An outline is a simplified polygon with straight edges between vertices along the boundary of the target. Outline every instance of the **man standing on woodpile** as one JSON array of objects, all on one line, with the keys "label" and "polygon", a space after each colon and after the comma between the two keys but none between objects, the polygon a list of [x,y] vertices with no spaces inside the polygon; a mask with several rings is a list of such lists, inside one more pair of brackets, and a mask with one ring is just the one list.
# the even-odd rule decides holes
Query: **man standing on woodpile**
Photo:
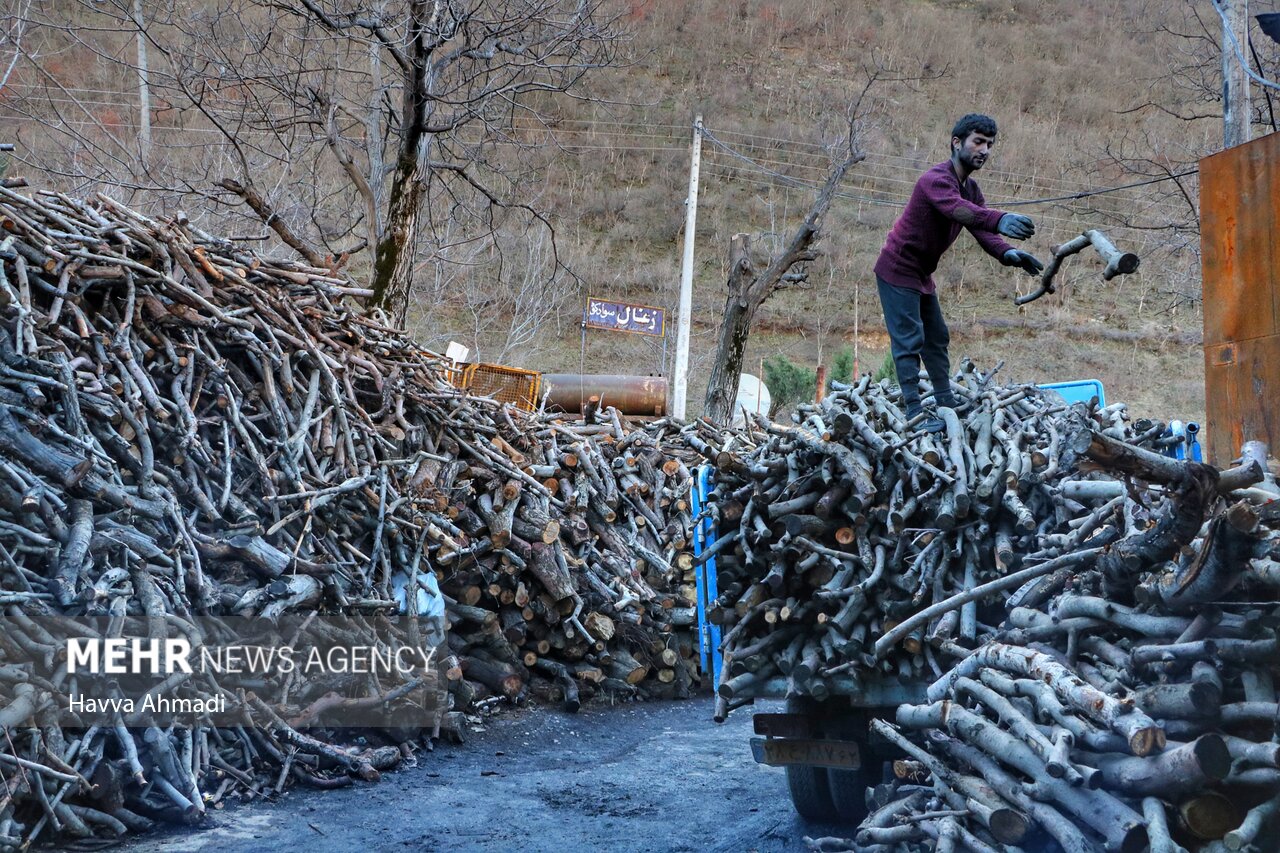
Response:
[{"label": "man standing on woodpile", "polygon": [[[1030,217],[987,208],[983,194],[970,175],[984,166],[998,133],[995,121],[984,114],[965,114],[952,130],[950,159],[929,169],[917,180],[908,203],[890,231],[874,268],[897,375],[909,421],[926,413],[917,387],[921,360],[932,383],[936,405],[955,408],[957,404],[950,385],[949,332],[943,318],[932,275],[943,253],[952,245],[962,227],[968,229],[985,251],[1007,266],[1016,266],[1035,276],[1044,265],[1030,253],[1013,248],[1000,235],[1020,240],[1033,236],[1035,228]],[[945,424],[933,412],[919,426],[927,432],[940,432]]]}]

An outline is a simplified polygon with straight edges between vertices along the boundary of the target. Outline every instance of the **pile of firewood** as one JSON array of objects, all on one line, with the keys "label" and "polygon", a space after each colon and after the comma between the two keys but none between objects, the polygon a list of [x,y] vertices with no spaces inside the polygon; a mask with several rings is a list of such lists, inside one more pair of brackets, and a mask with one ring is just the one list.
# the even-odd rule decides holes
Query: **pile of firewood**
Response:
[{"label": "pile of firewood", "polygon": [[1279,672],[1280,492],[1265,469],[1265,451],[1249,447],[1241,465],[1226,472],[1154,452],[1168,442],[1164,423],[1127,423],[1124,407],[1069,406],[1030,387],[999,387],[966,364],[956,391],[964,401],[957,411],[941,409],[947,430],[932,436],[905,422],[893,387],[864,380],[796,413],[790,426],[765,422],[735,450],[701,449],[717,463],[719,539],[713,546],[723,591],[713,615],[726,629],[723,647],[728,676],[719,687],[721,714],[759,694],[825,698],[846,692],[875,696],[877,684],[927,688],[927,703],[898,707],[895,724],[873,722],[877,741],[909,756],[894,765],[895,780],[868,792],[874,809],[855,839],[814,840],[815,850],[976,850],[1152,851],[1276,849],[1280,832],[1280,714],[1273,682]]},{"label": "pile of firewood", "polygon": [[895,780],[873,791],[874,810],[848,845],[825,844],[823,849],[890,850],[948,844],[975,850],[1026,849],[1076,851],[1259,851],[1280,849],[1280,713],[1274,681],[1280,674],[1280,494],[1269,481],[1263,488],[1238,489],[1263,475],[1256,461],[1229,472],[1149,454],[1084,430],[1075,442],[1089,460],[1128,478],[1063,484],[1062,492],[1078,494],[1112,531],[1114,545],[1067,573],[1048,574],[1012,592],[1002,626],[930,686],[927,704],[898,707],[894,726],[877,720],[872,727],[910,757],[894,765]]},{"label": "pile of firewood", "polygon": [[[1067,572],[1119,536],[1105,525],[1114,504],[1093,511],[1058,488],[1070,470],[1063,464],[1068,406],[1030,386],[1001,386],[966,363],[955,393],[964,401],[959,410],[939,409],[947,431],[931,435],[906,422],[896,386],[864,376],[856,386],[838,388],[819,405],[800,407],[790,426],[759,419],[754,445],[716,453],[719,538],[702,556],[716,556],[721,596],[711,618],[723,626],[728,677],[720,683],[721,714],[762,691],[823,698],[873,678],[919,684],[942,672],[935,650],[940,639],[970,644],[977,640],[984,616],[979,605],[990,584],[1013,586],[1023,565]],[[1103,433],[1128,436],[1123,405],[1095,412]],[[1162,424],[1143,424],[1143,443],[1160,439]],[[918,617],[931,607],[946,613],[941,620]]]},{"label": "pile of firewood", "polygon": [[[459,486],[462,476],[478,477],[474,462],[464,458],[445,465],[435,485],[464,499],[444,508],[449,530],[468,546],[437,551],[450,623],[449,647],[460,661],[463,678],[451,684],[459,705],[468,707],[479,693],[516,699],[529,691],[573,709],[595,692],[650,698],[686,698],[700,676],[693,664],[692,628],[697,618],[687,585],[692,566],[691,472],[677,453],[689,437],[710,429],[702,424],[682,431],[664,419],[627,432],[615,410],[609,410],[606,424],[562,423],[547,418],[533,419],[519,451],[498,435],[490,463],[501,476],[477,492],[482,480]],[[446,446],[447,455],[482,447],[473,441],[469,448],[459,440],[458,446]]]},{"label": "pile of firewood", "polygon": [[[157,222],[103,196],[87,203],[49,192],[27,198],[0,187],[0,610],[0,723],[4,728],[0,848],[50,835],[113,834],[159,819],[189,819],[230,795],[265,796],[294,779],[326,788],[373,777],[411,753],[416,732],[458,729],[460,712],[533,695],[575,706],[594,691],[683,696],[697,675],[683,626],[693,620],[681,591],[690,563],[689,471],[675,452],[707,428],[658,422],[631,429],[611,409],[574,423],[462,395],[445,380],[448,364],[358,309],[364,291],[338,271],[263,257],[179,218]],[[228,687],[209,674],[175,674],[160,685],[168,696],[226,704],[223,715],[180,726],[119,710],[102,725],[79,725],[68,698],[88,682],[67,675],[63,637],[184,640],[201,649],[252,639],[311,648],[339,643],[430,649],[421,667],[350,689],[352,678],[267,678]],[[354,747],[337,746],[343,725],[376,709],[388,722]]]}]

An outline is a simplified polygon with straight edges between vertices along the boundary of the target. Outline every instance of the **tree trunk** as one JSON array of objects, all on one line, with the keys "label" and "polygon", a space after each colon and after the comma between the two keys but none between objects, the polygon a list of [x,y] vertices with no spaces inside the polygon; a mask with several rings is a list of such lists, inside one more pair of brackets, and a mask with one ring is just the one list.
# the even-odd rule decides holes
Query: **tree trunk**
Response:
[{"label": "tree trunk", "polygon": [[729,293],[714,364],[704,400],[704,416],[719,424],[727,423],[732,412],[751,322],[757,309],[775,290],[806,279],[804,271],[792,273],[792,267],[815,260],[818,254],[810,248],[819,236],[819,224],[849,167],[863,159],[864,155],[853,149],[851,139],[851,147],[845,159],[833,168],[804,221],[792,236],[781,253],[772,259],[767,267],[756,274],[749,258],[749,237],[745,234],[734,235],[730,250],[731,270],[728,285]]},{"label": "tree trunk", "polygon": [[749,234],[735,234],[730,243],[730,274],[728,282],[729,293],[726,304],[716,356],[704,399],[704,415],[716,423],[727,423],[731,418],[751,323],[759,304],[749,299],[748,288],[753,270],[749,255]]},{"label": "tree trunk", "polygon": [[407,313],[418,228],[418,218],[425,189],[423,169],[415,152],[402,152],[391,189],[386,226],[379,238],[376,248],[370,307],[381,309],[402,326]]},{"label": "tree trunk", "polygon": [[428,77],[432,48],[429,42],[431,12],[424,0],[414,0],[410,5],[408,60],[402,68],[404,79],[402,129],[394,177],[391,183],[385,227],[379,235],[376,248],[370,307],[381,309],[400,325],[404,324],[407,312],[418,231],[418,219],[426,188],[427,173],[430,168],[428,153],[431,137],[428,131],[430,84]]}]

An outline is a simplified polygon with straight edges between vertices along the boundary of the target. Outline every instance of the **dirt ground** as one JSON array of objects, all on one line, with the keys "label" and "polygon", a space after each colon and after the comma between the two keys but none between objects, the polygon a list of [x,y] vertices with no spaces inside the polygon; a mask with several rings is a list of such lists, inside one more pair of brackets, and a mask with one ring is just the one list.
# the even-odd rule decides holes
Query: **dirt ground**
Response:
[{"label": "dirt ground", "polygon": [[[417,766],[383,776],[382,781],[324,793],[294,788],[277,802],[236,806],[214,812],[201,827],[165,831],[131,840],[113,849],[133,853],[256,853],[260,851],[304,851],[308,853],[367,853],[371,851],[801,851],[803,835],[844,834],[840,827],[804,823],[791,809],[783,770],[754,764],[749,750],[752,708],[740,709],[723,726],[712,722],[713,699],[703,697],[683,702],[634,704],[586,709],[573,716],[549,709],[521,710],[487,720],[464,746],[442,746],[422,756]],[[756,711],[777,711],[776,703],[760,704]]]}]

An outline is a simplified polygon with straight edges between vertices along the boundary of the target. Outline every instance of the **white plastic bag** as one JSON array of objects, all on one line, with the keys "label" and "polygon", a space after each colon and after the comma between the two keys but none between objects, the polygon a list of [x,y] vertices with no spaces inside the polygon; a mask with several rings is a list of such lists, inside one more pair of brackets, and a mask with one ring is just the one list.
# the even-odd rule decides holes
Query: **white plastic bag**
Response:
[{"label": "white plastic bag", "polygon": [[[419,622],[426,640],[431,646],[439,646],[445,642],[445,602],[433,572],[418,572],[417,605]],[[409,582],[407,572],[397,575],[392,584],[396,601],[402,614],[409,612],[406,593]]]}]

